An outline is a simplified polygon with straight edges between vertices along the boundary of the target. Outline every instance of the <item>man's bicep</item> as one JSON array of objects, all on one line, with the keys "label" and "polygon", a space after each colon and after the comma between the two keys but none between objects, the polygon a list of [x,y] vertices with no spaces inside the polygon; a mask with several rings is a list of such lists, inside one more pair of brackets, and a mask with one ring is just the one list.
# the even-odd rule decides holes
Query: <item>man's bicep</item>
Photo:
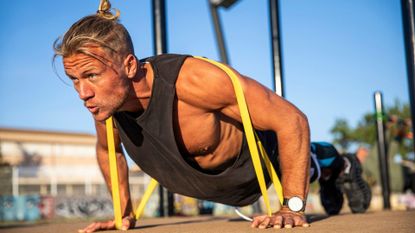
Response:
[{"label": "man's bicep", "polygon": [[[288,101],[278,95],[257,81],[248,77],[243,76],[239,76],[239,80],[241,84],[244,94],[252,122],[255,128],[261,130],[272,130],[276,131],[282,128],[287,127],[296,116],[302,117],[303,115],[300,110]],[[238,111],[235,106],[230,106],[233,112],[237,111],[239,113],[239,107],[236,103]]]}]

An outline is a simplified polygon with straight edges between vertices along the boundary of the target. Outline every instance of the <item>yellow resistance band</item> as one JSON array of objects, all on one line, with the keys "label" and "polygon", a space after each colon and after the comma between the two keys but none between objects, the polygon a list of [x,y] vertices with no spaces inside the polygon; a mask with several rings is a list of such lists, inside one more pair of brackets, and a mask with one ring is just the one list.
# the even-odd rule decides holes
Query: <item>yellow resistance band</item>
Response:
[{"label": "yellow resistance band", "polygon": [[272,162],[270,161],[265,149],[264,148],[261,142],[256,133],[255,132],[256,141],[257,139],[257,144],[260,149],[261,155],[263,159],[270,177],[272,182],[275,185],[273,185],[276,192],[281,205],[283,204],[283,191],[282,186],[279,179],[278,175],[277,175],[274,167],[273,166]]},{"label": "yellow resistance band", "polygon": [[[122,225],[121,203],[119,191],[118,172],[114,142],[113,123],[112,117],[108,118],[106,121],[107,139],[108,145],[109,163],[110,169],[111,185],[113,201],[114,215],[115,221],[115,225],[117,229],[121,229]],[[138,220],[142,213],[152,193],[156,187],[158,183],[155,179],[151,179],[150,183],[147,188],[137,209],[135,213],[136,219]]]},{"label": "yellow resistance band", "polygon": [[140,203],[135,212],[135,216],[137,221],[140,218],[143,211],[152,193],[156,187],[157,187],[158,183],[155,179],[152,178],[144,194]]},{"label": "yellow resistance band", "polygon": [[115,225],[116,229],[121,229],[122,225],[122,221],[121,206],[119,190],[118,173],[116,154],[115,151],[113,127],[113,122],[112,117],[111,117],[106,120],[107,139],[108,147],[109,160],[110,172],[111,184],[113,203],[115,221]]}]

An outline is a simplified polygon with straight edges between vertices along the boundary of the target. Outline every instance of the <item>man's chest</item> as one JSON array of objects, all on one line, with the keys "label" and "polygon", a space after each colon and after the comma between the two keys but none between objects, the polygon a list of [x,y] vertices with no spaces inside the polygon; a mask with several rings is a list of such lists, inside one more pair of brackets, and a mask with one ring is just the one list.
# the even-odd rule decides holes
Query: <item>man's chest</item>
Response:
[{"label": "man's chest", "polygon": [[198,163],[201,168],[208,169],[212,169],[217,168],[233,160],[239,153],[242,141],[242,132],[240,123],[223,115],[220,111],[210,112],[204,112],[198,109],[179,102],[174,109],[173,120],[175,138],[182,155]]},{"label": "man's chest", "polygon": [[220,118],[216,112],[206,112],[179,101],[175,106],[173,113],[173,125],[176,141],[180,149],[184,152],[190,155],[202,155],[213,152],[219,143],[221,138],[221,127]]}]

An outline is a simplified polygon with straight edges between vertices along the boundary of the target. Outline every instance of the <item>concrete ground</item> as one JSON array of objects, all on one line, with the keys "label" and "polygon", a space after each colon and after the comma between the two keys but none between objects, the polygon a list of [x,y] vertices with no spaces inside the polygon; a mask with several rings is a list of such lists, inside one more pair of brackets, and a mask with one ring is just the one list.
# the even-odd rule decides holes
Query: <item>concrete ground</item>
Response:
[{"label": "concrete ground", "polygon": [[[304,233],[315,232],[323,233],[328,232],[348,232],[374,232],[378,233],[385,232],[400,232],[398,233],[408,232],[415,233],[415,211],[383,211],[379,212],[371,212],[363,214],[342,214],[337,216],[329,217],[322,215],[307,215],[312,227],[306,228],[298,228],[278,230],[272,228],[264,230],[252,229],[249,222],[235,218],[211,217],[183,217],[163,218],[143,219],[138,222],[136,228],[128,231],[134,233],[157,233],[161,232],[176,233],[224,233],[255,232],[272,232],[276,231],[289,232],[300,232]],[[85,227],[89,222],[78,222],[74,223],[48,223],[33,225],[18,226],[18,225],[0,228],[0,232],[9,233],[76,233],[78,229]],[[116,231],[105,231],[108,232],[118,232]]]}]

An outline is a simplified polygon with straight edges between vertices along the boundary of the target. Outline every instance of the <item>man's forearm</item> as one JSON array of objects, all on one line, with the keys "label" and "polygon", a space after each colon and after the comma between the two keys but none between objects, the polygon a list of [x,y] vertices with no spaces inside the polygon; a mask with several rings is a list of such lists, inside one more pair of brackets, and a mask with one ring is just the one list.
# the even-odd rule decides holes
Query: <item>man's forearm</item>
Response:
[{"label": "man's forearm", "polygon": [[308,122],[301,118],[298,122],[295,122],[295,127],[288,129],[284,132],[278,133],[278,137],[280,152],[280,158],[282,178],[283,193],[285,197],[300,196],[303,200],[307,197],[309,186],[309,175],[310,159],[309,152],[310,144]]},{"label": "man's forearm", "polygon": [[[120,192],[121,209],[124,216],[132,215],[133,213],[130,195],[129,189],[128,172],[128,168],[127,163],[125,157],[122,153],[116,153],[117,158],[118,176]],[[101,150],[97,147],[97,157],[98,163],[105,180],[108,189],[111,194],[112,192],[111,178],[110,176],[109,165],[108,152],[105,150]]]}]

